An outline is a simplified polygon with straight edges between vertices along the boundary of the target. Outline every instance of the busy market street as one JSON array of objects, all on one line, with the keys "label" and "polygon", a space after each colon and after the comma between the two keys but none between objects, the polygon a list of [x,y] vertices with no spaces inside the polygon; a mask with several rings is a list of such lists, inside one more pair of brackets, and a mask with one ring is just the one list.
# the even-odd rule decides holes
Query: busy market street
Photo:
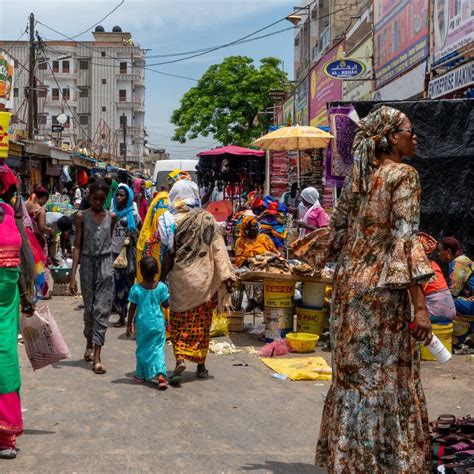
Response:
[{"label": "busy market street", "polygon": [[474,474],[474,0],[431,0],[285,0],[67,0],[0,0],[0,473],[221,473],[244,472],[356,474]]},{"label": "busy market street", "polygon": [[[260,362],[256,355],[245,352],[229,355],[209,355],[210,380],[198,381],[191,371],[186,372],[181,387],[159,392],[151,386],[138,386],[133,382],[134,360],[134,342],[126,339],[123,329],[110,328],[107,337],[107,352],[105,356],[109,372],[102,378],[96,377],[82,358],[82,315],[78,305],[80,300],[70,297],[59,297],[52,300],[51,306],[71,350],[71,358],[37,372],[31,370],[24,352],[20,346],[23,380],[25,433],[21,440],[21,456],[11,463],[2,467],[2,472],[234,472],[314,473],[314,442],[319,428],[324,398],[330,382],[278,380],[272,377],[273,371]],[[443,413],[465,414],[472,405],[474,386],[469,382],[474,362],[468,360],[468,356],[455,356],[449,365],[442,367],[435,362],[422,362],[422,377],[430,414],[433,419]],[[255,337],[235,332],[229,338],[221,337],[216,341],[232,341],[237,347],[262,346]],[[318,350],[316,354],[330,361],[329,353]],[[167,346],[167,359],[172,367],[171,347]]]}]

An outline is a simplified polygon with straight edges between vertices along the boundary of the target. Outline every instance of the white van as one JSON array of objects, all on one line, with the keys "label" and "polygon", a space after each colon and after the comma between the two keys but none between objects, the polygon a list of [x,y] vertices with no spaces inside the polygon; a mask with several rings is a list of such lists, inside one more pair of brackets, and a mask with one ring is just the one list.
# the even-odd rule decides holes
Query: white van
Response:
[{"label": "white van", "polygon": [[168,191],[168,175],[172,170],[178,169],[189,172],[192,177],[193,181],[197,183],[197,176],[196,165],[198,164],[198,160],[187,160],[172,159],[168,160],[160,160],[156,162],[153,177],[153,191],[160,191],[163,187]]}]

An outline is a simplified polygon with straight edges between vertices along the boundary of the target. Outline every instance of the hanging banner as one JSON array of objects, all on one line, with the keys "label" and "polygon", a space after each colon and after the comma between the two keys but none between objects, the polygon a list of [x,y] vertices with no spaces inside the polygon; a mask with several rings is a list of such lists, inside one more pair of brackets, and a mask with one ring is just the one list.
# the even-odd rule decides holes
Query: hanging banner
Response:
[{"label": "hanging banner", "polygon": [[374,3],[374,63],[376,88],[381,87],[423,61],[428,55],[429,44],[428,35],[428,0],[402,0],[397,2],[392,0],[379,0]]},{"label": "hanging banner", "polygon": [[351,80],[343,81],[342,92],[342,99],[349,101],[355,101],[372,100],[372,74],[373,70],[372,65],[373,43],[372,35],[370,37],[351,52],[351,57],[365,63],[366,69],[365,73],[362,75],[361,80]]},{"label": "hanging banner", "polygon": [[294,96],[292,95],[283,103],[282,110],[282,124],[286,126],[290,126],[293,125],[294,121]]},{"label": "hanging banner", "polygon": [[13,95],[12,93],[13,89],[14,61],[7,53],[0,51],[0,103],[4,104],[6,109],[13,110]]},{"label": "hanging banner", "polygon": [[465,49],[467,50],[471,48],[474,42],[474,3],[470,0],[434,0],[433,17],[434,34],[433,57],[433,63],[438,63],[443,61],[448,55],[452,55]]},{"label": "hanging banner", "polygon": [[335,60],[343,54],[344,43],[340,42],[321,58],[319,62],[315,65],[310,74],[310,108],[309,106],[310,126],[328,125],[327,112],[327,103],[333,101],[342,99],[342,81],[338,79],[334,79],[326,75],[324,71],[325,65],[330,62]]}]

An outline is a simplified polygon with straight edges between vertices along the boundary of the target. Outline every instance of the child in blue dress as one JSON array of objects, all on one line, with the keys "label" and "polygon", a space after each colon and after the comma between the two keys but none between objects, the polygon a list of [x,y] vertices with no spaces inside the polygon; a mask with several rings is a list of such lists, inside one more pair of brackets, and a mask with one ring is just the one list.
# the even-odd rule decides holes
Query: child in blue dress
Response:
[{"label": "child in blue dress", "polygon": [[157,379],[159,388],[165,390],[168,386],[165,353],[166,334],[165,329],[165,320],[161,307],[168,307],[169,292],[167,287],[164,283],[155,281],[155,276],[158,272],[158,265],[156,259],[150,256],[144,256],[140,263],[140,267],[143,278],[142,284],[135,283],[131,289],[129,295],[130,306],[128,316],[126,336],[130,337],[133,331],[134,324],[136,332],[136,369],[134,379],[137,383],[142,383],[147,380]]}]

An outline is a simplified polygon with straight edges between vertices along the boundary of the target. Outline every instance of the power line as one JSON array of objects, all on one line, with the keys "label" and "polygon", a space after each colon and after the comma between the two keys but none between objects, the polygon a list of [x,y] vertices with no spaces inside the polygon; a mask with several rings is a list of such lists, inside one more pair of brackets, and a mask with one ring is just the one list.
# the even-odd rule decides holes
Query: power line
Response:
[{"label": "power line", "polygon": [[103,21],[113,14],[114,12],[124,4],[125,0],[121,0],[119,4],[117,5],[105,16],[94,24],[85,30],[78,34],[71,37],[71,39],[74,39],[88,32],[98,25]]}]

